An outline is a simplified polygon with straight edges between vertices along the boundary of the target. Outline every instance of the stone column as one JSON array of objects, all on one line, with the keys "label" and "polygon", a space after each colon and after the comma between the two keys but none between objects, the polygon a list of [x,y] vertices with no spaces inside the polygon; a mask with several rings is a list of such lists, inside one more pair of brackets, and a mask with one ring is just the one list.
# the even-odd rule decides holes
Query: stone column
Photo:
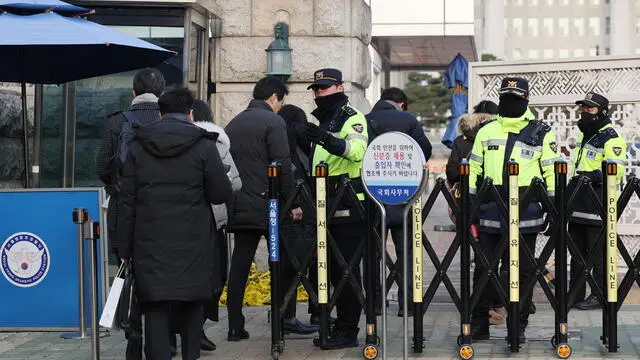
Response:
[{"label": "stone column", "polygon": [[215,0],[221,11],[221,37],[214,42],[215,62],[211,80],[216,83],[216,93],[211,97],[216,122],[225,125],[248,105],[255,82],[264,76],[267,69],[267,56],[265,50],[274,38],[274,27],[277,22],[289,23],[289,45],[292,49],[292,75],[289,80],[290,95],[286,99],[287,103],[299,106],[309,113],[314,107],[312,93],[305,89],[312,81],[314,71],[320,68],[333,67],[342,70],[345,88],[353,106],[366,113],[371,107],[365,96],[365,90],[371,82],[371,60],[368,48],[371,37],[371,8],[362,0]]},{"label": "stone column", "polygon": [[632,49],[632,44],[631,35],[633,30],[631,24],[631,18],[629,15],[631,12],[630,5],[628,0],[610,0],[610,13],[611,33],[609,34],[611,55],[629,55],[633,54]]}]

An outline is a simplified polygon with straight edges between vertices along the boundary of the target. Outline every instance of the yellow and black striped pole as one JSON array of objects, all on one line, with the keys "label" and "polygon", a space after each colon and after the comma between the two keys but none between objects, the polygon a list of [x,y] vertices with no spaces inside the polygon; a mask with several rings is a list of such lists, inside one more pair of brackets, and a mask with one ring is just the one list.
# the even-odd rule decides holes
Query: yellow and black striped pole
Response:
[{"label": "yellow and black striped pole", "polygon": [[609,352],[617,352],[618,345],[617,340],[617,309],[618,293],[617,270],[618,248],[617,250],[618,232],[617,226],[618,218],[618,211],[617,207],[618,199],[618,193],[616,184],[617,168],[617,164],[613,162],[603,162],[603,166],[604,186],[603,186],[606,216],[606,228],[605,251],[604,261],[605,263],[605,293],[607,298],[606,305],[603,309],[604,314],[603,319],[609,320],[602,325],[608,327],[607,336],[606,338]]},{"label": "yellow and black striped pole", "polygon": [[510,307],[508,315],[509,327],[509,340],[511,352],[519,352],[519,310],[520,301],[519,297],[520,293],[519,272],[519,256],[520,246],[519,241],[520,237],[519,224],[519,189],[518,185],[519,165],[513,159],[507,163],[508,171],[507,185],[508,191],[508,217],[509,223],[508,227],[509,265],[509,305]]},{"label": "yellow and black striped pole", "polygon": [[[423,230],[422,215],[422,199],[419,195],[413,206],[412,213],[413,217],[412,224],[412,244],[413,248],[412,255],[412,270],[413,312],[413,323],[414,327],[413,348],[414,353],[421,353],[424,347],[423,340],[423,318],[422,313],[423,291],[423,284],[422,280],[423,270],[423,262],[422,239]],[[411,311],[408,307],[406,303],[404,311]]]},{"label": "yellow and black striped pole", "polygon": [[327,216],[326,211],[327,205],[326,182],[328,174],[328,167],[326,163],[320,163],[315,167],[316,187],[316,207],[317,217],[316,221],[317,231],[317,268],[318,290],[318,300],[320,315],[320,335],[319,339],[321,348],[327,341],[329,322],[328,308],[329,293],[328,272],[327,239]]}]

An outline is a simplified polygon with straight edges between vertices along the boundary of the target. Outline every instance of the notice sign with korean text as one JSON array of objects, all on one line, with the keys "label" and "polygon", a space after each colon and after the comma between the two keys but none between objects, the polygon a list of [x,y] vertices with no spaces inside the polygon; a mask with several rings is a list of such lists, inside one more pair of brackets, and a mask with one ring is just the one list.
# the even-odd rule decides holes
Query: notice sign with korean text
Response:
[{"label": "notice sign with korean text", "polygon": [[384,204],[395,205],[407,203],[418,190],[423,178],[423,170],[426,162],[423,152],[415,140],[406,134],[398,132],[389,132],[378,136],[370,143],[364,157],[362,169],[362,181],[373,197]]}]

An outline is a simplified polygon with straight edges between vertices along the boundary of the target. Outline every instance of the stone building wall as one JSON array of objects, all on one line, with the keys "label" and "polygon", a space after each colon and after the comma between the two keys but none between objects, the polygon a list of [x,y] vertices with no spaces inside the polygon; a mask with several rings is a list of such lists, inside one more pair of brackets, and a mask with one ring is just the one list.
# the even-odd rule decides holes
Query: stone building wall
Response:
[{"label": "stone building wall", "polygon": [[274,27],[279,21],[289,24],[289,45],[292,50],[292,75],[289,80],[290,95],[286,99],[286,103],[298,105],[309,113],[314,107],[312,92],[305,89],[312,81],[314,71],[320,68],[333,67],[342,70],[345,89],[355,107],[364,112],[368,112],[371,106],[365,97],[365,90],[371,82],[371,60],[368,47],[371,39],[371,8],[362,0],[215,0],[221,12],[221,33],[219,38],[212,42],[212,70],[212,81],[216,83],[216,92],[211,101],[216,121],[224,125],[247,106],[255,82],[264,76],[267,69],[267,55],[265,50],[274,38]]}]

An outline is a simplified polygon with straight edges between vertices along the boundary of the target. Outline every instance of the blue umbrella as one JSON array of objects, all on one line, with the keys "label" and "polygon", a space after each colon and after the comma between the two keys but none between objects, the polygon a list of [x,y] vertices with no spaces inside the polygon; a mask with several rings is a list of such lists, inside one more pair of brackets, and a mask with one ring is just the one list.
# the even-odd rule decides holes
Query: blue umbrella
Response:
[{"label": "blue umbrella", "polygon": [[[0,13],[0,60],[0,81],[22,83],[22,109],[26,109],[26,83],[51,84],[59,84],[85,78],[127,71],[157,65],[176,54],[139,39],[81,18],[69,18],[61,15],[86,13],[86,9],[70,5],[57,0],[25,0],[21,3],[9,3],[5,0],[1,0],[4,13]],[[25,185],[29,188],[28,163],[27,113],[23,110],[23,131],[25,178]],[[46,12],[33,14],[41,10]]]},{"label": "blue umbrella", "polygon": [[458,137],[457,124],[458,118],[465,113],[468,106],[468,98],[463,89],[468,87],[468,62],[459,52],[457,55],[448,66],[444,76],[444,85],[450,88],[455,88],[454,94],[452,96],[451,117],[442,140],[442,143],[449,148],[452,148],[454,140]]},{"label": "blue umbrella", "polygon": [[92,13],[93,12],[89,9],[73,5],[57,0],[0,0],[0,10],[16,14],[32,14],[52,11],[62,15],[73,16]]},{"label": "blue umbrella", "polygon": [[24,83],[59,84],[80,79],[127,71],[156,65],[173,56],[173,52],[107,27],[79,18],[68,18],[55,13],[43,13],[26,16],[5,13],[0,15],[0,34],[14,34],[0,37],[0,58],[2,62],[0,69],[0,81]]}]

